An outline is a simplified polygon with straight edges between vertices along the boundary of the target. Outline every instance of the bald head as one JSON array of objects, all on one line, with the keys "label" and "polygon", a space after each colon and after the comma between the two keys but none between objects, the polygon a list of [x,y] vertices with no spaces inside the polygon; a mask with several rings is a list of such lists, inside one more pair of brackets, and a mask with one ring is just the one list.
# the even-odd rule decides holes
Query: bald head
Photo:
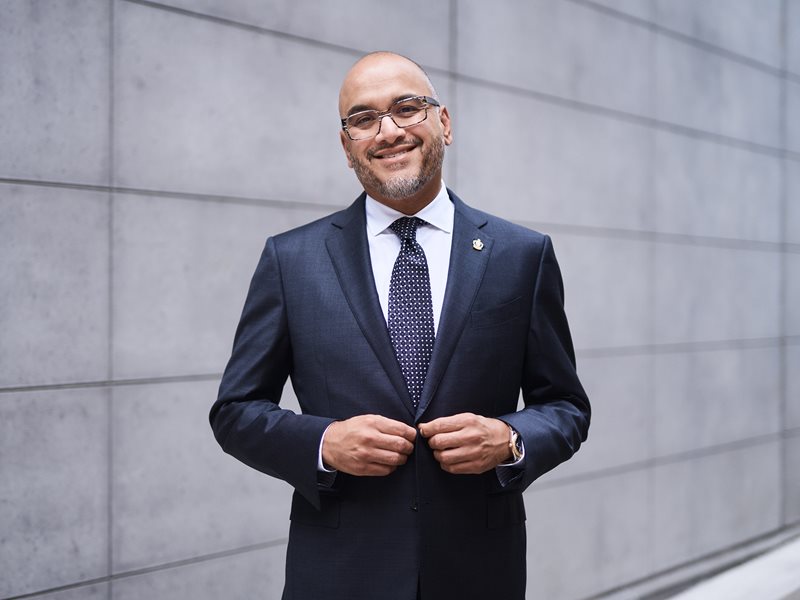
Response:
[{"label": "bald head", "polygon": [[352,111],[352,104],[348,104],[357,88],[360,92],[364,87],[374,89],[376,92],[399,77],[414,82],[420,90],[420,94],[431,96],[438,100],[438,95],[428,75],[418,63],[402,55],[386,51],[378,51],[367,54],[356,62],[347,73],[340,89],[339,100],[339,111],[342,118]]}]

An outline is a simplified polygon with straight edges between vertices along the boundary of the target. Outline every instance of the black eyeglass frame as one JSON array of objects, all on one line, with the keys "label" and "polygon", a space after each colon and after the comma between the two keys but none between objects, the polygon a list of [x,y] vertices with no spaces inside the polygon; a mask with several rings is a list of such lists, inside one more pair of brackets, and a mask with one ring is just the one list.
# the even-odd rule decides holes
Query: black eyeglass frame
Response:
[{"label": "black eyeglass frame", "polygon": [[[439,107],[440,103],[435,99],[429,96],[421,95],[400,99],[394,102],[387,111],[375,111],[371,110],[365,111],[360,111],[347,116],[346,118],[341,119],[341,127],[351,141],[360,141],[378,136],[382,125],[383,119],[388,116],[398,128],[405,128],[412,127],[421,123],[427,119],[427,110],[430,106]],[[396,105],[413,100],[422,100],[426,105],[423,109],[425,113],[424,117],[416,123],[403,126],[396,123],[392,115],[392,110]],[[368,112],[377,112],[376,118],[378,123],[378,130],[371,136],[359,138],[353,138],[346,123],[351,117]]]}]

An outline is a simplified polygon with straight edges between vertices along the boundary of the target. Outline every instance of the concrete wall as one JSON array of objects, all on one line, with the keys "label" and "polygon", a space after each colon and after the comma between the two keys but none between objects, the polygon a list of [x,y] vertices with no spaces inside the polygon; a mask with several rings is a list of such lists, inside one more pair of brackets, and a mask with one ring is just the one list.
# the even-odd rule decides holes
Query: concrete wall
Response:
[{"label": "concrete wall", "polygon": [[800,0],[582,0],[409,2],[293,0],[4,0],[0,6],[0,517],[0,598],[278,598],[281,587],[290,489],[224,456],[210,434],[207,417],[251,275],[265,237],[346,206],[359,190],[338,146],[336,100],[339,81],[361,52],[385,48],[409,54],[428,68],[454,118],[455,144],[448,153],[446,179],[469,203],[552,234],[562,267],[581,374],[595,406],[591,439],[576,457],[527,491],[529,598],[582,598],[647,579],[800,523]]}]

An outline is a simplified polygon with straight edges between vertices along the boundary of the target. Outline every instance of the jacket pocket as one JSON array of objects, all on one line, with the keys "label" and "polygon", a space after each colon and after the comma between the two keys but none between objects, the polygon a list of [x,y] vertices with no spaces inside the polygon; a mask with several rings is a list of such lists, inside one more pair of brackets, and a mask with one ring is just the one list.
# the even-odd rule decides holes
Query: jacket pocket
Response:
[{"label": "jacket pocket", "polygon": [[476,328],[481,328],[490,327],[502,324],[515,319],[522,313],[523,303],[523,297],[519,296],[510,301],[497,306],[472,312],[470,318],[472,326]]},{"label": "jacket pocket", "polygon": [[340,519],[340,507],[341,503],[339,498],[332,494],[320,494],[321,509],[318,510],[299,494],[295,492],[293,496],[290,517],[290,521],[307,525],[331,528],[338,528]]},{"label": "jacket pocket", "polygon": [[526,515],[522,495],[517,493],[507,493],[505,494],[492,494],[487,497],[487,527],[490,529],[497,529],[524,523],[526,519]]}]

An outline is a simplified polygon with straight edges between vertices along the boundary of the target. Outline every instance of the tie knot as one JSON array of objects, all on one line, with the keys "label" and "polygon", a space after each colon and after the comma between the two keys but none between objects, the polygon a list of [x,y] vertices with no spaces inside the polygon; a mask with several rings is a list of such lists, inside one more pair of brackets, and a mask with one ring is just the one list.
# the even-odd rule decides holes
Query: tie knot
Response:
[{"label": "tie knot", "polygon": [[407,241],[412,242],[416,241],[416,230],[423,222],[422,220],[416,217],[403,217],[394,221],[389,227],[402,241]]}]

